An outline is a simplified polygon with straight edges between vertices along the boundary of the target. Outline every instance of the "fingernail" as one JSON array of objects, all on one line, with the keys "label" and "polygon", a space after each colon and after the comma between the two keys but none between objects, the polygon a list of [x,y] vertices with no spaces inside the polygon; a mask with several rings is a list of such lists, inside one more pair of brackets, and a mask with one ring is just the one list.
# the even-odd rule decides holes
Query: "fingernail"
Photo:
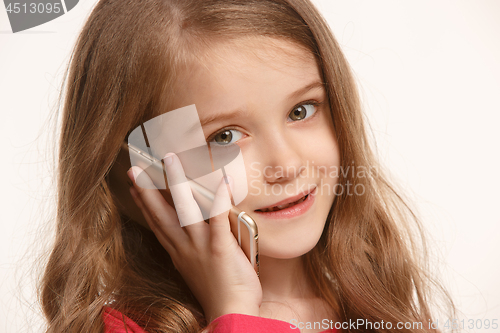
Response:
[{"label": "fingernail", "polygon": [[132,166],[127,172],[127,174],[131,181],[134,181],[135,179],[135,175],[134,177]]},{"label": "fingernail", "polygon": [[132,169],[135,181],[136,180],[137,180],[138,177],[141,173],[142,171],[143,170],[137,167],[133,167]]},{"label": "fingernail", "polygon": [[127,172],[128,177],[133,181],[135,182],[137,178],[141,172],[142,170],[140,168],[136,167],[131,167]]},{"label": "fingernail", "polygon": [[167,153],[169,154],[165,155],[164,160],[163,158],[165,165],[167,165],[168,166],[172,164],[173,160],[173,157],[174,153]]}]

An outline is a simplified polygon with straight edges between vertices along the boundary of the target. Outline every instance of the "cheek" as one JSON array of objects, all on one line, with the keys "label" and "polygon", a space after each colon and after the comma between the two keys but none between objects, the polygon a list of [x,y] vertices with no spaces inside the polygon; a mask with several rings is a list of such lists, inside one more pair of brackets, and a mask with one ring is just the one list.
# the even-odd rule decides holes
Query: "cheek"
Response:
[{"label": "cheek", "polygon": [[248,190],[248,197],[261,195],[262,179],[263,174],[262,168],[262,164],[257,160],[257,156],[253,156],[250,152],[247,151],[243,154],[245,167],[246,175]]},{"label": "cheek", "polygon": [[331,157],[330,163],[337,162],[339,159],[339,152],[338,145],[329,110],[321,110],[316,119],[314,120],[304,128],[297,130],[297,143],[301,145],[303,151],[305,150],[309,155],[313,155],[319,159],[325,160],[326,157]]},{"label": "cheek", "polygon": [[320,127],[311,129],[308,134],[301,141],[302,149],[308,157],[310,163],[314,162],[314,165],[327,167],[340,166],[340,153],[336,137],[332,129],[325,125]]},{"label": "cheek", "polygon": [[[322,206],[327,207],[330,207],[334,200],[335,196],[336,187],[339,182],[340,162],[340,152],[337,140],[333,131],[333,130],[326,126],[325,126],[315,132],[318,139],[314,144],[310,144],[308,153],[310,157],[313,170],[312,171],[318,182],[318,194],[320,194],[318,198]],[[325,210],[329,212],[329,208]]]}]

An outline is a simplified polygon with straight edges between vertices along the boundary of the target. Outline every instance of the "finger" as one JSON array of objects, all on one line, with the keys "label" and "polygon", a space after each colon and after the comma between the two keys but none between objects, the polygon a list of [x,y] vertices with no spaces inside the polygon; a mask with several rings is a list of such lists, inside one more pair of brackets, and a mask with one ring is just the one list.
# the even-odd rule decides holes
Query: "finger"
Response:
[{"label": "finger", "polygon": [[[146,172],[143,171],[140,167],[134,166],[127,173],[132,180],[134,185],[134,189],[136,190],[142,206],[141,210],[147,219],[149,225],[152,230],[162,230],[169,242],[185,239],[186,236],[179,224],[175,210],[168,204],[158,190],[154,186]],[[141,184],[145,184],[146,188],[138,186],[135,181],[140,175],[141,179]]]},{"label": "finger", "polygon": [[134,186],[129,189],[132,197],[135,203],[141,211],[149,226],[151,230],[154,233],[158,240],[167,251],[169,254],[173,254],[176,249],[171,243],[168,236],[158,224],[154,223],[150,215],[138,193]]},{"label": "finger", "polygon": [[223,178],[221,182],[218,187],[217,191],[215,195],[213,205],[210,214],[210,232],[212,241],[216,242],[222,240],[226,237],[230,236],[232,237],[228,215],[231,208],[231,198],[229,190],[230,187],[232,191],[233,182],[232,177],[228,176]]},{"label": "finger", "polygon": [[[201,211],[193,196],[192,192],[186,177],[181,163],[177,156],[173,153],[170,153],[165,156],[164,161],[169,187],[173,200],[178,219],[182,227],[188,226],[200,222],[204,221]],[[194,228],[189,228],[190,230]]]}]

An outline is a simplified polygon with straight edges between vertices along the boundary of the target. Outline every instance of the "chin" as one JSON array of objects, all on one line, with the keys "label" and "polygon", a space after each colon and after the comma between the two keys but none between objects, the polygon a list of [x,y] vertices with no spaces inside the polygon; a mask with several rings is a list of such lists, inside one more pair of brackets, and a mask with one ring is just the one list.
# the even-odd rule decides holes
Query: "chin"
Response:
[{"label": "chin", "polygon": [[315,247],[319,240],[319,236],[312,239],[306,239],[302,238],[297,240],[285,240],[276,241],[270,244],[264,239],[260,239],[259,248],[259,252],[261,256],[269,257],[277,259],[291,259],[299,257],[309,252]]}]

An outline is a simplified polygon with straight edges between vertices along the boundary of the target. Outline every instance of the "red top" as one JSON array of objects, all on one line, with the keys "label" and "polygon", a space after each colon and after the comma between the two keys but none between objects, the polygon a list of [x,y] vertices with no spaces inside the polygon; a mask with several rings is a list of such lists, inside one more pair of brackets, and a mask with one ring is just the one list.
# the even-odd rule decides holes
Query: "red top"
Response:
[{"label": "red top", "polygon": [[[299,333],[298,323],[289,323],[284,321],[248,315],[232,313],[221,316],[217,318],[212,322],[215,326],[211,333],[267,333],[271,332],[278,333]],[[105,306],[103,317],[105,325],[105,333],[147,333],[129,318],[116,310]],[[334,329],[329,329],[320,333],[333,333],[338,332]],[[301,325],[306,325],[306,323],[301,323]]]}]

